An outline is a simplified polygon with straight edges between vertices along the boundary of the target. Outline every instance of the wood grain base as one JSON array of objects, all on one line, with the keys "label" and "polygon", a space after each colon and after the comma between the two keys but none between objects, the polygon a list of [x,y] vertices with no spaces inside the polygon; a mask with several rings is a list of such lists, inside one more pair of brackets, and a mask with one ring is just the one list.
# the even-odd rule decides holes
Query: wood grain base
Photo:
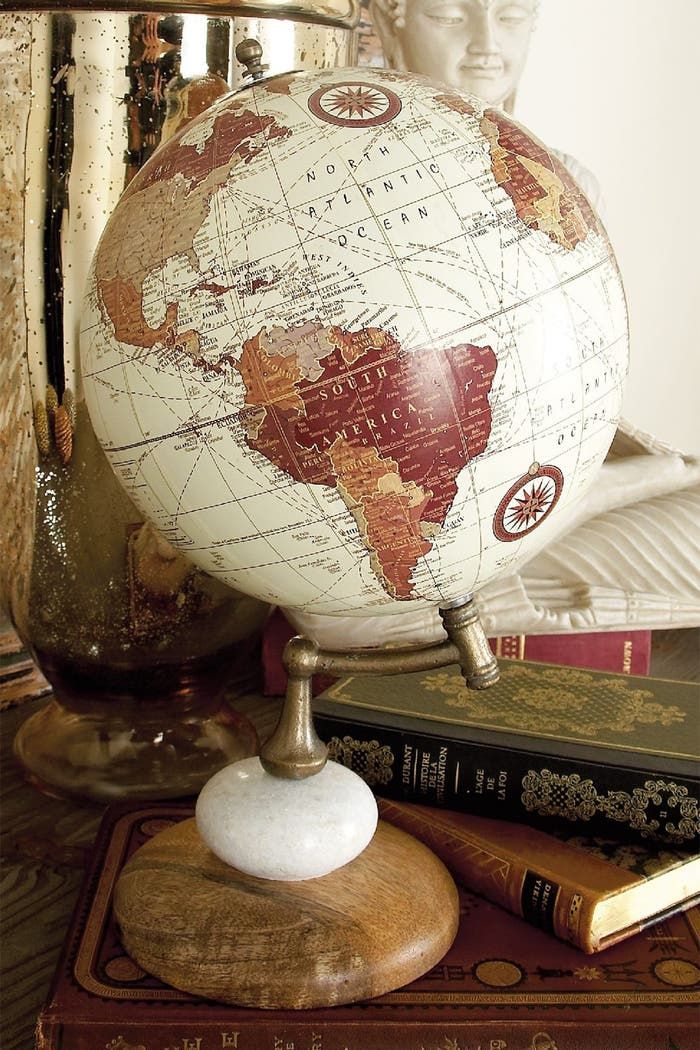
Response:
[{"label": "wood grain base", "polygon": [[419,841],[381,821],[373,840],[361,855],[345,867],[321,878],[297,882],[278,882],[248,876],[218,860],[200,839],[194,820],[187,820],[158,834],[133,855],[117,882],[114,905],[125,947],[142,968],[167,983],[196,995],[238,1005],[268,1008],[306,1008],[335,1005],[374,997],[415,980],[439,961],[451,945],[458,927],[458,897],[452,878],[439,860]]}]

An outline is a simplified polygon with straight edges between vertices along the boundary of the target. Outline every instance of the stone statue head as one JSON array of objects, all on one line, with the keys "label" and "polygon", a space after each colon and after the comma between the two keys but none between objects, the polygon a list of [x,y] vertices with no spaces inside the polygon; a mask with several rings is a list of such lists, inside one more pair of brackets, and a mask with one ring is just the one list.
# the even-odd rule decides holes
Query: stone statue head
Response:
[{"label": "stone statue head", "polygon": [[490,104],[512,110],[516,88],[525,63],[538,0],[371,0],[370,9],[374,25],[381,40],[387,64],[392,68],[417,72],[474,94]]}]

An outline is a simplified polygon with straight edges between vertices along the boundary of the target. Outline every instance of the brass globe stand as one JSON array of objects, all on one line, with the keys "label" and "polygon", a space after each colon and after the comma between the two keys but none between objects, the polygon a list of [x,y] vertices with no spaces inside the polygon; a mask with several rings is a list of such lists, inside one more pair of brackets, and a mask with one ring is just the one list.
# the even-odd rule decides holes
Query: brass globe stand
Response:
[{"label": "brass globe stand", "polygon": [[[377,996],[415,980],[440,961],[452,943],[458,926],[458,898],[454,883],[440,861],[418,841],[380,820],[372,841],[355,859],[324,876],[289,882],[250,876],[219,860],[205,845],[192,819],[156,835],[127,863],[116,887],[114,905],[125,947],[143,968],[164,981],[198,995],[240,1005],[268,1008],[304,1008],[329,1006]],[[421,649],[387,652],[365,650],[349,653],[326,651],[301,636],[290,640],[284,654],[290,682],[277,730],[263,747],[260,760],[266,772],[276,778],[300,781],[318,775],[326,764],[327,750],[314,730],[311,709],[311,677],[315,672],[388,674],[434,668],[457,662],[471,688],[484,688],[498,680],[498,668],[470,598],[441,611],[449,640]]]},{"label": "brass globe stand", "polygon": [[[443,957],[456,935],[459,915],[457,889],[443,864],[416,839],[380,821],[369,845],[351,861],[321,877],[287,881],[257,878],[223,862],[206,846],[193,819],[157,835],[130,859],[116,885],[114,904],[125,947],[144,969],[162,980],[201,996],[244,1006],[295,1009],[336,1005],[383,994],[420,977]],[[448,640],[425,648],[397,651],[360,650],[348,653],[322,649],[308,638],[296,637],[288,643],[283,657],[288,674],[287,695],[277,727],[260,752],[260,763],[265,773],[280,780],[302,781],[320,774],[327,763],[327,749],[314,730],[311,708],[313,674],[394,674],[459,664],[469,687],[482,690],[498,680],[498,669],[470,595],[440,611]],[[256,40],[245,40],[235,54],[253,82],[263,77],[262,48]],[[221,809],[224,822],[236,815]]]},{"label": "brass globe stand", "polygon": [[498,663],[490,648],[471,596],[439,610],[448,639],[425,647],[391,650],[361,649],[346,652],[322,649],[314,642],[300,635],[290,639],[285,648],[283,658],[288,677],[285,703],[276,730],[261,749],[260,758],[265,769],[273,775],[299,780],[317,773],[326,762],[326,749],[315,733],[311,716],[312,676],[318,673],[339,677],[346,675],[403,674],[434,669],[452,664],[459,664],[467,686],[472,689],[484,689],[496,683],[499,677]]}]

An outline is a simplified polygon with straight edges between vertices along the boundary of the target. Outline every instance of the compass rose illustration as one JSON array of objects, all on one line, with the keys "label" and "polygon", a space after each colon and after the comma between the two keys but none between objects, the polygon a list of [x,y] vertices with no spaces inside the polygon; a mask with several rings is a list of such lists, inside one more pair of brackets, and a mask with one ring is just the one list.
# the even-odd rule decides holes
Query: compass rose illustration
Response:
[{"label": "compass rose illustration", "polygon": [[557,467],[550,465],[542,466],[538,463],[533,463],[526,474],[519,478],[508,490],[499,504],[493,519],[493,532],[498,539],[506,542],[516,540],[527,535],[540,525],[553,509],[560,496],[563,486],[563,474]]},{"label": "compass rose illustration", "polygon": [[320,88],[308,98],[308,107],[313,114],[325,122],[340,126],[361,128],[377,126],[394,119],[401,110],[401,101],[395,93],[386,88],[366,82],[346,82]]}]

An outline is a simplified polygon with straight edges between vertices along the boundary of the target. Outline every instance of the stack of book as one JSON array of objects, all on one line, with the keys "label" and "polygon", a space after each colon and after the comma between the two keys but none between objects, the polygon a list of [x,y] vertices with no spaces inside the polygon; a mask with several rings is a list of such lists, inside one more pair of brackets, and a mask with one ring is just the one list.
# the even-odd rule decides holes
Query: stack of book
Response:
[{"label": "stack of book", "polygon": [[[111,906],[114,885],[125,862],[149,837],[194,813],[191,805],[164,803],[112,807],[104,822],[51,990],[37,1025],[36,1050],[611,1050],[696,1050],[700,977],[700,908],[678,912],[639,935],[591,956],[465,889],[460,889],[461,921],[456,940],[443,960],[415,983],[365,1003],[302,1011],[245,1009],[210,1002],[163,984],[143,971],[124,951]],[[508,862],[492,866],[493,880],[508,879]],[[393,816],[389,805],[382,807],[385,818]]]},{"label": "stack of book", "polygon": [[51,691],[51,687],[27,652],[14,630],[8,623],[0,618],[0,711],[25,701],[46,695]]},{"label": "stack of book", "polygon": [[690,906],[700,893],[699,792],[700,695],[697,685],[529,662],[502,660],[500,683],[483,692],[468,691],[457,667],[407,675],[345,679],[326,689],[314,703],[317,731],[328,744],[331,757],[357,771],[385,800],[384,817],[420,837],[439,855],[462,884],[588,952],[599,950],[680,908]]},{"label": "stack of book", "polygon": [[[143,972],[124,952],[110,906],[112,890],[124,862],[151,834],[192,815],[192,805],[169,803],[115,807],[107,814],[52,990],[37,1027],[38,1050],[394,1050],[610,1050],[689,1050],[697,1045],[700,990],[700,866],[698,808],[698,743],[700,739],[699,687],[622,673],[503,659],[500,683],[481,694],[467,691],[456,668],[389,677],[350,678],[329,685],[314,701],[316,725],[333,758],[355,769],[377,792],[381,817],[422,839],[450,868],[460,888],[462,921],[456,941],[442,962],[414,984],[368,1003],[301,1012],[252,1010],[214,1004],[166,986]],[[267,647],[265,671],[279,676],[281,645],[273,669]]]},{"label": "stack of book", "polygon": [[[315,724],[333,759],[357,771],[381,798],[382,816],[422,839],[443,859],[460,884],[586,952],[597,952],[692,904],[700,897],[699,812],[700,690],[698,685],[647,678],[651,637],[649,631],[491,639],[501,665],[501,682],[485,692],[468,691],[457,666],[412,674],[322,681],[314,703]],[[286,681],[281,655],[292,630],[278,611],[266,627],[263,652],[265,687],[271,693],[283,691]]]}]

